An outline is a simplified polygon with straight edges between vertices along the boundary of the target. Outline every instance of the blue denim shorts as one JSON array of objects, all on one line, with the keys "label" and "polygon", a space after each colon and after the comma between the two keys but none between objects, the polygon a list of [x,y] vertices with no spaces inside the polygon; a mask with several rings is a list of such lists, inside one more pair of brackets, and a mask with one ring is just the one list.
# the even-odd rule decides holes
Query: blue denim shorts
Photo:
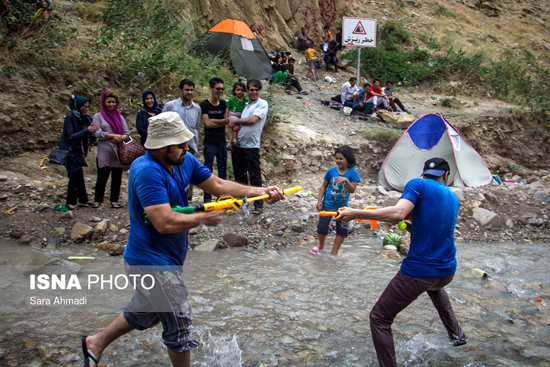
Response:
[{"label": "blue denim shorts", "polygon": [[[319,221],[317,227],[317,232],[319,236],[327,236],[330,223],[333,217],[328,216],[324,217],[319,215]],[[349,223],[344,221],[336,221],[336,234],[342,237],[347,238],[349,233]],[[323,210],[328,211],[336,211],[336,209],[329,208],[327,207],[323,207]]]}]

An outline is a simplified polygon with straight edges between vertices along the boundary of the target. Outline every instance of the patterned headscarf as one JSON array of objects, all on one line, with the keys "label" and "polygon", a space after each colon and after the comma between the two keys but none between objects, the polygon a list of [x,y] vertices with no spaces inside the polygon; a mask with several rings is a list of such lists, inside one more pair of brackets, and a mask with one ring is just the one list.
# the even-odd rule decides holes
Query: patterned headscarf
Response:
[{"label": "patterned headscarf", "polygon": [[[142,93],[142,97],[143,105],[144,109],[149,112],[155,112],[158,114],[162,112],[162,109],[158,103],[156,99],[154,92],[150,90],[147,90]],[[153,96],[154,102],[153,106],[150,108],[146,105],[145,100],[148,94],[150,94]]]},{"label": "patterned headscarf", "polygon": [[79,118],[83,107],[86,103],[90,101],[90,99],[82,96],[76,95],[71,95],[71,97],[69,101],[69,107]]},{"label": "patterned headscarf", "polygon": [[112,128],[114,133],[121,135],[123,134],[123,123],[122,117],[118,110],[118,106],[119,104],[118,99],[114,108],[111,112],[106,106],[105,101],[105,95],[112,90],[107,89],[102,93],[101,100],[101,104],[102,108],[101,113],[104,118],[109,124]]}]

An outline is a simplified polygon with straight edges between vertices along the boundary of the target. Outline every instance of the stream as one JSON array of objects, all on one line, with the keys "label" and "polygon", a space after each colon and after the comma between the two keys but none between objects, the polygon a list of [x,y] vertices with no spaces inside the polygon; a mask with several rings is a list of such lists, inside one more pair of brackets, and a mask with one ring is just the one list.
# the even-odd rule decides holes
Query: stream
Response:
[{"label": "stream", "polygon": [[[308,246],[297,245],[279,251],[232,249],[211,252],[189,251],[184,268],[184,278],[189,291],[196,337],[202,345],[192,353],[192,365],[214,367],[253,366],[377,366],[368,319],[369,311],[400,266],[380,259],[381,240],[355,237],[345,241],[338,257],[330,256],[327,251],[320,255],[310,255]],[[457,243],[458,269],[454,281],[446,288],[458,319],[469,339],[468,345],[452,347],[443,326],[428,296],[423,295],[396,317],[393,328],[398,366],[550,366],[550,273],[547,267],[550,251],[547,243]],[[29,249],[6,240],[0,240],[0,366],[81,366],[80,336],[98,332],[112,321],[131,297],[134,289],[123,282],[123,257],[110,257],[100,250],[94,260],[77,260],[82,267],[75,280],[65,279],[64,286],[72,289],[38,289],[45,284],[35,277],[33,290],[31,275],[24,275],[11,259],[28,256]],[[144,331],[134,331],[118,339],[103,354],[100,366],[169,366],[170,362],[161,338],[161,326]],[[78,252],[78,245],[49,251],[56,257],[65,258]],[[86,304],[70,305],[55,304],[56,299],[73,299]],[[117,282],[92,283],[101,274],[105,279],[120,277]],[[489,277],[481,277],[476,268],[483,270]]]}]

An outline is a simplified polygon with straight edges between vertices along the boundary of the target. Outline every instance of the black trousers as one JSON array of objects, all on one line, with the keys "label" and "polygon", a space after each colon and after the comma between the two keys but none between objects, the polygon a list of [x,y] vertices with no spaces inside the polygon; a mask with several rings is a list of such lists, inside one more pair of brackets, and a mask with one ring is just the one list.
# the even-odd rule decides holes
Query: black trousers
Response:
[{"label": "black trousers", "polygon": [[121,183],[123,170],[122,168],[113,168],[105,166],[105,167],[98,168],[98,172],[95,191],[95,202],[99,203],[103,202],[106,185],[112,171],[111,183],[110,199],[113,204],[119,201]]},{"label": "black trousers", "polygon": [[[262,187],[259,148],[248,148],[234,147],[232,153],[232,159],[233,169],[236,181],[241,184],[248,185],[250,180],[250,186]],[[258,200],[254,202],[254,208],[263,208],[263,200]]]},{"label": "black trousers", "polygon": [[84,177],[82,168],[79,170],[68,174],[69,182],[68,180],[67,193],[66,204],[74,206],[77,204],[77,201],[84,204],[88,202],[88,198],[86,190]]}]

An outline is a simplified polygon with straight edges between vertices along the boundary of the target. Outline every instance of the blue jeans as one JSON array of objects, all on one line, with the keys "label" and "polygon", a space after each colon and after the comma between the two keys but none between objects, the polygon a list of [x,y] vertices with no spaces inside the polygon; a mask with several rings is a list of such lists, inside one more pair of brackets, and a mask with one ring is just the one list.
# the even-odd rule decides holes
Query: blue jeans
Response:
[{"label": "blue jeans", "polygon": [[[213,170],[214,157],[216,158],[218,169],[218,177],[222,179],[227,179],[227,149],[225,145],[218,146],[214,145],[204,144],[204,165],[211,170]],[[210,193],[204,192],[204,202],[206,203],[211,201],[212,197]]]}]

